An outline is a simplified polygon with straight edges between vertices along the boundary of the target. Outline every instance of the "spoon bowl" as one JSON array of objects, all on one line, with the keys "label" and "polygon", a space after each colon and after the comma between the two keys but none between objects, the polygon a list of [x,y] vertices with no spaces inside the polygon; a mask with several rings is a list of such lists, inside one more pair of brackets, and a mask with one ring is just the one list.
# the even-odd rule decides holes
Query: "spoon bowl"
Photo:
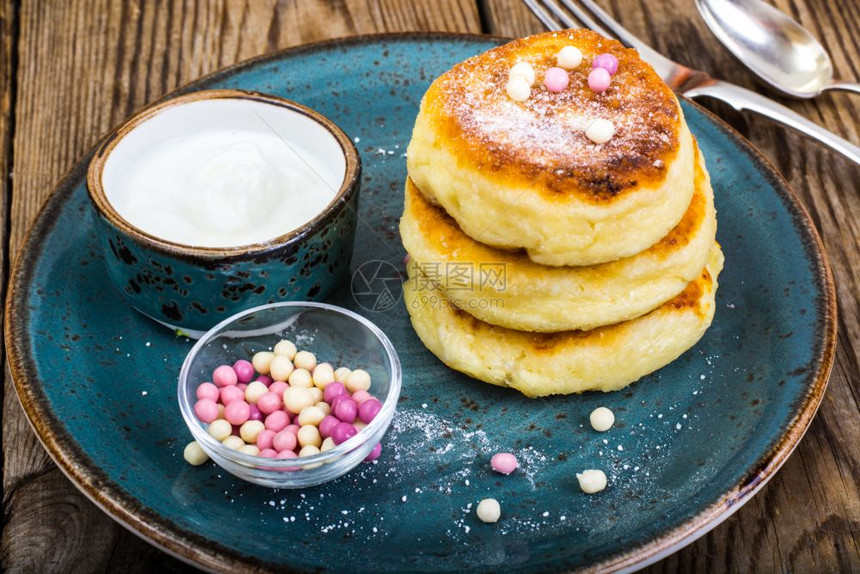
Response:
[{"label": "spoon bowl", "polygon": [[826,90],[837,89],[860,93],[860,84],[834,80],[832,62],[826,50],[805,28],[775,7],[760,0],[696,0],[696,6],[708,26],[715,35],[739,60],[768,84],[787,95],[798,98],[812,98]]}]

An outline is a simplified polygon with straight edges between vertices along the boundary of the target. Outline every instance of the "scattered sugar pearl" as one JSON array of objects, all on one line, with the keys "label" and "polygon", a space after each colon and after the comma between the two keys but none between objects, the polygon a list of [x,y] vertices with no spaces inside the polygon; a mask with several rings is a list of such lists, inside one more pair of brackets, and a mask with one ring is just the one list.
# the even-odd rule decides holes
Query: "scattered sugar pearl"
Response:
[{"label": "scattered sugar pearl", "polygon": [[369,462],[378,459],[381,453],[382,447],[381,443],[377,443],[373,448],[370,453],[366,456],[364,460]]},{"label": "scattered sugar pearl", "polygon": [[261,395],[268,393],[268,387],[259,381],[254,381],[249,383],[245,390],[244,397],[247,402],[251,404],[257,404]]},{"label": "scattered sugar pearl", "polygon": [[528,62],[519,62],[509,69],[509,79],[513,79],[515,77],[522,77],[527,83],[530,86],[534,85],[536,79],[536,75],[533,67]]},{"label": "scattered sugar pearl", "polygon": [[254,420],[249,420],[241,425],[239,436],[247,443],[256,443],[260,433],[266,430],[263,422]]},{"label": "scattered sugar pearl", "polygon": [[253,355],[252,360],[252,367],[261,375],[268,375],[270,372],[270,364],[274,356],[274,353],[266,351],[262,351]]},{"label": "scattered sugar pearl", "polygon": [[602,491],[607,486],[607,479],[605,473],[601,470],[589,469],[576,474],[581,490],[588,494],[596,493]]},{"label": "scattered sugar pearl", "polygon": [[289,375],[289,383],[290,387],[296,387],[309,388],[313,386],[312,374],[307,370],[303,368],[298,368]]},{"label": "scattered sugar pearl", "polygon": [[248,360],[240,359],[234,363],[232,367],[237,376],[238,383],[251,383],[255,373],[253,365]]},{"label": "scattered sugar pearl", "polygon": [[219,409],[215,401],[209,398],[202,398],[195,403],[194,408],[195,414],[199,420],[205,423],[210,423],[219,418]]},{"label": "scattered sugar pearl", "polygon": [[232,425],[226,419],[217,419],[209,424],[208,430],[208,434],[220,442],[232,434]]},{"label": "scattered sugar pearl", "polygon": [[511,453],[495,453],[491,459],[491,467],[497,472],[508,475],[518,468],[518,462],[515,456]]},{"label": "scattered sugar pearl", "polygon": [[212,382],[219,387],[225,387],[237,384],[238,380],[236,373],[231,366],[225,365],[221,365],[214,370],[212,378]]},{"label": "scattered sugar pearl", "polygon": [[206,462],[209,458],[208,454],[205,453],[197,441],[191,441],[185,448],[183,454],[185,460],[190,464],[194,466],[199,466]]},{"label": "scattered sugar pearl", "polygon": [[597,144],[603,144],[609,141],[614,136],[615,128],[614,124],[610,121],[602,118],[598,118],[591,123],[586,129],[585,134],[591,141]]},{"label": "scattered sugar pearl", "polygon": [[531,87],[525,78],[521,76],[514,76],[509,79],[505,87],[506,92],[509,98],[517,102],[522,102],[527,100],[531,94]]},{"label": "scattered sugar pearl", "polygon": [[224,438],[221,442],[223,446],[231,450],[238,450],[242,447],[245,446],[245,442],[238,436],[231,435]]},{"label": "scattered sugar pearl", "polygon": [[345,384],[346,379],[349,375],[351,373],[351,369],[345,367],[341,367],[334,371],[334,380]]},{"label": "scattered sugar pearl", "polygon": [[501,514],[501,510],[499,502],[493,498],[487,498],[479,501],[476,511],[477,516],[482,522],[489,523],[494,523],[498,521]]},{"label": "scattered sugar pearl", "polygon": [[589,419],[593,429],[599,432],[604,432],[608,430],[613,426],[615,419],[613,412],[609,409],[605,407],[599,407],[591,412]]},{"label": "scattered sugar pearl", "polygon": [[316,367],[317,361],[316,357],[313,353],[306,351],[300,351],[295,354],[293,361],[296,367],[311,371]]},{"label": "scattered sugar pearl", "polygon": [[329,363],[319,363],[314,369],[312,375],[314,385],[319,388],[324,390],[326,386],[335,381],[334,371],[332,367]]},{"label": "scattered sugar pearl", "polygon": [[270,367],[270,373],[273,379],[277,380],[286,381],[294,371],[295,368],[292,362],[288,357],[281,355],[275,355],[270,362],[269,369]]},{"label": "scattered sugar pearl", "polygon": [[346,385],[347,390],[353,393],[359,390],[368,390],[371,386],[371,377],[364,369],[357,369],[352,371],[347,378]]},{"label": "scattered sugar pearl", "polygon": [[608,53],[604,53],[599,55],[593,60],[592,65],[593,69],[600,68],[605,69],[611,76],[615,75],[618,69],[619,63],[618,59],[613,55]]},{"label": "scattered sugar pearl", "polygon": [[588,80],[588,84],[589,88],[598,93],[602,92],[609,88],[611,81],[611,76],[607,70],[603,68],[595,68],[589,73]]},{"label": "scattered sugar pearl", "polygon": [[544,86],[551,92],[559,93],[566,89],[569,83],[569,75],[564,69],[557,67],[552,67],[546,71],[544,78]]},{"label": "scattered sugar pearl", "polygon": [[217,386],[210,382],[204,382],[197,387],[196,392],[196,399],[202,399],[207,398],[213,401],[217,401],[219,397],[220,392]]},{"label": "scattered sugar pearl", "polygon": [[571,70],[576,68],[581,64],[583,57],[582,52],[577,48],[573,46],[564,46],[559,52],[556,57],[558,67],[562,68],[566,70]]},{"label": "scattered sugar pearl", "polygon": [[297,352],[297,348],[294,343],[288,340],[281,340],[274,346],[273,353],[276,355],[284,356],[291,360],[294,358]]}]

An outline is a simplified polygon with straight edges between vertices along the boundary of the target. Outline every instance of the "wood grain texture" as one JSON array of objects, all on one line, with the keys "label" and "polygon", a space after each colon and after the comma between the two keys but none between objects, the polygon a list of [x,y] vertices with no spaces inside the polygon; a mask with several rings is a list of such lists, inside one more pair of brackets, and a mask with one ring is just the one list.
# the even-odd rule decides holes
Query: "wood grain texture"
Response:
[{"label": "wood grain texture", "polygon": [[[5,199],[0,222],[10,239],[0,258],[15,252],[38,209],[60,177],[104,133],[146,103],[195,78],[248,57],[305,42],[372,32],[414,30],[482,31],[504,35],[525,35],[542,29],[518,0],[452,0],[420,2],[408,0],[196,0],[20,0],[0,0],[0,140],[12,144],[2,146],[0,191]],[[693,544],[650,568],[651,572],[860,571],[860,367],[860,167],[763,120],[738,114],[718,104],[707,104],[759,147],[798,192],[822,235],[833,265],[840,307],[838,355],[828,392],[810,431],[784,467],[758,495],[729,520]],[[60,474],[30,430],[7,376],[3,396],[4,525],[0,546],[0,569],[13,572],[179,572],[191,569],[130,534],[95,507]],[[737,84],[759,89],[752,75],[734,61],[707,31],[689,0],[597,0],[632,31],[669,56]],[[808,26],[830,49],[838,77],[860,80],[860,5],[854,0],[774,0],[775,4]],[[767,94],[856,143],[860,140],[860,98],[835,93],[802,103]],[[10,193],[7,174],[15,173]]]},{"label": "wood grain texture", "polygon": [[[12,191],[10,253],[17,251],[32,220],[57,181],[103,134],[142,106],[186,82],[244,59],[293,45],[330,38],[389,31],[427,30],[481,32],[477,7],[471,0],[418,3],[407,0],[366,1],[182,0],[79,0],[74,2],[25,0],[21,3],[14,144],[14,187]],[[92,504],[55,468],[29,427],[7,375],[3,408],[3,473],[5,525],[0,543],[0,570],[42,572],[180,571],[190,569],[124,530]],[[12,70],[6,70],[0,82],[0,95],[7,94]],[[0,136],[7,137],[8,114],[0,118]],[[4,47],[10,47],[13,34],[3,33]],[[12,1],[2,0],[3,10],[12,6]],[[6,62],[8,51],[0,53],[0,61]]]},{"label": "wood grain texture", "polygon": [[[807,434],[786,464],[758,495],[723,524],[688,547],[649,568],[648,572],[837,572],[860,571],[860,446],[860,292],[860,168],[798,135],[752,115],[741,115],[723,106],[703,101],[758,147],[790,183],[801,198],[821,234],[833,268],[839,307],[839,336],[836,362],[825,399]],[[788,100],[766,89],[718,43],[696,13],[693,3],[677,0],[656,3],[643,0],[597,0],[600,4],[628,29],[671,58],[731,82],[765,93],[854,143],[860,145],[860,98],[844,94],[827,94],[813,101]],[[860,7],[855,0],[779,0],[774,3],[810,29],[831,52],[837,78],[860,80],[860,36]],[[524,35],[541,31],[541,25],[518,0],[485,0],[485,11],[492,32],[504,35]]]}]

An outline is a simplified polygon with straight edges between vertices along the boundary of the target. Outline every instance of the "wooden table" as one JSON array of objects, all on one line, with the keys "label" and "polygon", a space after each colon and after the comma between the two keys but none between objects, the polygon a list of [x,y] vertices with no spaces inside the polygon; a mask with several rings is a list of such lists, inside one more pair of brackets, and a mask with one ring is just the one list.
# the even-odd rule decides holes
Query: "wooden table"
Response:
[{"label": "wooden table", "polygon": [[[409,30],[441,30],[514,36],[541,31],[539,23],[515,0],[332,0],[0,0],[0,120],[3,247],[1,253],[4,293],[9,266],[39,208],[62,175],[107,131],[145,104],[198,77],[247,58],[300,43],[350,35]],[[837,359],[824,401],[806,437],[779,473],[746,506],[706,536],[654,566],[649,571],[754,571],[759,572],[860,571],[860,167],[768,122],[715,105],[710,107],[759,147],[798,192],[822,236],[833,267],[839,298],[839,333]],[[8,376],[3,389],[3,510],[5,519],[0,546],[0,568],[12,572],[186,571],[190,568],[135,537],[90,503],[56,468],[29,427]],[[756,87],[752,75],[734,61],[709,33],[689,0],[598,0],[625,25],[670,57],[746,87]],[[860,80],[860,4],[855,0],[774,0],[776,4],[806,25],[831,51],[838,77]],[[860,97],[834,93],[809,102],[785,101],[793,109],[855,143],[860,143]]]}]

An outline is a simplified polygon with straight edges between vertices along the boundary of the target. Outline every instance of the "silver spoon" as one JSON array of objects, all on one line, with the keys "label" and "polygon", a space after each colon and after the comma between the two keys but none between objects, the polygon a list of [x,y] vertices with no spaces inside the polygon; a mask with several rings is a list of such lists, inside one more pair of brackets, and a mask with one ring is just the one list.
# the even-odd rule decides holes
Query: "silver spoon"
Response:
[{"label": "silver spoon", "polygon": [[824,47],[801,25],[773,6],[760,0],[696,0],[696,6],[708,26],[718,39],[745,65],[770,85],[787,95],[798,98],[812,98],[827,90],[842,90],[860,93],[860,84],[838,80],[834,80],[832,62]]}]

